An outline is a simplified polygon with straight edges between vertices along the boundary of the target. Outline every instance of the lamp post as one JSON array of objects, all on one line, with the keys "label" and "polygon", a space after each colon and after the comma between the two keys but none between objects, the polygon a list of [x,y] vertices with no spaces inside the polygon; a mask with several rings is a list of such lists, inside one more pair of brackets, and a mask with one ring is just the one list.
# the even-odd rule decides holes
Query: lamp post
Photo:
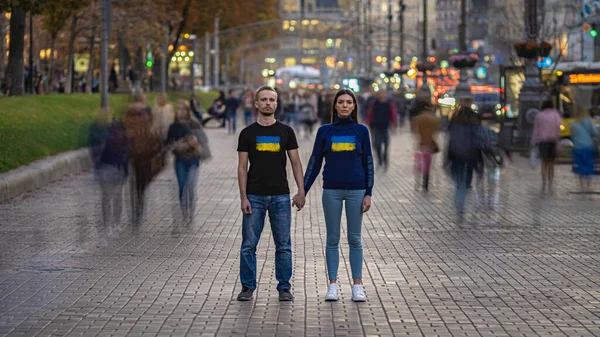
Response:
[{"label": "lamp post", "polygon": [[216,16],[214,20],[214,59],[213,63],[214,69],[213,67],[214,75],[214,89],[218,88],[220,84],[219,81],[219,70],[220,65],[219,62],[219,37],[220,15],[220,11]]},{"label": "lamp post", "polygon": [[195,83],[196,73],[195,69],[196,67],[198,50],[196,49],[198,48],[197,41],[197,37],[195,34],[191,34],[189,38],[192,42],[192,49],[193,53],[192,57],[191,76],[191,87],[192,97],[195,93]]},{"label": "lamp post", "polygon": [[[519,98],[519,123],[518,121],[519,130],[524,141],[528,140],[533,128],[533,117],[538,110],[541,99],[542,84],[539,77],[539,69],[535,58],[524,58],[525,72],[525,80],[522,87]],[[525,13],[524,18],[527,42],[538,42],[539,38],[540,22],[538,22],[538,14],[540,7],[544,9],[544,0],[525,0]]]},{"label": "lamp post", "polygon": [[[461,0],[461,6],[459,30],[458,34],[459,38],[459,50],[462,55],[467,54],[467,11],[466,4],[467,0]],[[455,94],[456,98],[461,99],[467,99],[473,97],[468,82],[468,67],[459,69],[460,76],[459,80],[459,84],[456,89]]]},{"label": "lamp post", "polygon": [[401,68],[404,61],[404,12],[406,8],[406,5],[405,5],[403,0],[399,0],[399,24],[400,50],[400,59],[399,63]]},{"label": "lamp post", "polygon": [[103,28],[102,30],[101,53],[101,86],[100,90],[101,94],[101,109],[103,113],[108,113],[108,93],[109,85],[108,80],[109,80],[108,57],[108,42],[110,38],[111,20],[111,13],[112,9],[110,0],[102,0],[102,24]]},{"label": "lamp post", "polygon": [[[428,39],[427,24],[428,18],[427,7],[427,0],[423,0],[423,6],[424,10],[423,17],[424,15],[423,22],[423,43],[422,58],[421,63],[424,64],[428,61]],[[426,71],[423,71],[423,77],[422,82],[423,80],[422,88],[427,90],[429,89],[427,81],[428,80],[427,73]]]},{"label": "lamp post", "polygon": [[203,86],[207,88],[210,87],[210,35],[207,31],[205,34],[204,49],[204,67],[203,76],[204,74]]},{"label": "lamp post", "polygon": [[393,18],[392,11],[392,1],[388,0],[388,28],[387,55],[387,71],[390,72],[392,67],[392,51],[391,53],[392,45],[392,22]]}]

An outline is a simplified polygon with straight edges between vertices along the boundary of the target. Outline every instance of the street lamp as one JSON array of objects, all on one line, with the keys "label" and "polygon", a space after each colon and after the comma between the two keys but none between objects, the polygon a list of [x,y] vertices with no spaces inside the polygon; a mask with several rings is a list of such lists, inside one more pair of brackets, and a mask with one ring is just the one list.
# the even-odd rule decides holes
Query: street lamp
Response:
[{"label": "street lamp", "polygon": [[[524,62],[525,70],[525,80],[522,87],[519,98],[519,130],[525,135],[524,139],[527,139],[532,130],[532,126],[531,117],[539,110],[539,104],[542,99],[540,95],[542,89],[542,85],[539,76],[539,70],[536,59],[525,58]],[[525,13],[524,17],[527,42],[538,42],[540,25],[538,21],[538,6],[543,6],[544,1],[532,0],[525,0]]]},{"label": "street lamp", "polygon": [[[467,21],[467,17],[466,0],[461,0],[461,8],[459,30],[459,50],[461,54],[465,55],[467,52],[467,39],[466,35]],[[460,76],[459,81],[459,85],[457,86],[455,94],[456,98],[461,99],[461,98],[466,99],[471,98],[472,94],[468,82],[468,67],[458,69]]]}]

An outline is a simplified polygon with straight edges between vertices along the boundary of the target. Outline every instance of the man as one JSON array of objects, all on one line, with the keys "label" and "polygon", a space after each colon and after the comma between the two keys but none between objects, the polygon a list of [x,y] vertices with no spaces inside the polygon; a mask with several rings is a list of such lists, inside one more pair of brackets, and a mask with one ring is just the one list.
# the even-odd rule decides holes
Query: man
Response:
[{"label": "man", "polygon": [[389,162],[388,161],[388,153],[390,138],[390,128],[394,131],[396,128],[396,116],[397,118],[396,106],[392,100],[388,98],[385,91],[380,91],[376,94],[377,100],[369,104],[366,119],[366,124],[371,128],[373,143],[375,148],[379,166],[387,170]]},{"label": "man", "polygon": [[[265,217],[268,211],[275,247],[275,259],[277,286],[280,301],[292,301],[291,285],[289,281],[292,275],[291,228],[291,219],[290,190],[287,182],[286,167],[286,152],[291,162],[294,176],[299,192],[292,199],[292,204],[301,210],[305,203],[305,197],[302,166],[299,155],[296,137],[292,128],[275,120],[274,115],[277,108],[278,94],[272,87],[264,86],[257,90],[254,103],[259,113],[257,122],[243,129],[239,136],[238,151],[238,179],[243,217],[242,228],[242,244],[240,258],[240,278],[243,288],[236,299],[240,301],[251,300],[256,286],[256,249],[263,229]],[[248,171],[248,161],[251,165]]]},{"label": "man", "polygon": [[234,90],[230,90],[228,97],[224,102],[225,106],[225,110],[226,116],[228,123],[228,134],[235,134],[236,131],[237,111],[239,105],[239,101]]},{"label": "man", "polygon": [[394,103],[395,103],[398,114],[399,123],[399,127],[402,128],[403,127],[405,123],[407,106],[407,101],[405,97],[405,91],[406,90],[402,89],[399,91],[394,93],[393,96]]}]

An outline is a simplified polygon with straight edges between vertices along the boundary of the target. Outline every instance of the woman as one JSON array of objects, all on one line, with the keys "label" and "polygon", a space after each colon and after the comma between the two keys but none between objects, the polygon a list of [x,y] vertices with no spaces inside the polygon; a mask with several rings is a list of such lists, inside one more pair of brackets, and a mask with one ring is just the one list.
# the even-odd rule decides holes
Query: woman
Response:
[{"label": "woman", "polygon": [[587,110],[582,107],[578,107],[574,116],[574,120],[571,124],[571,139],[573,143],[573,171],[579,176],[580,188],[582,192],[590,192],[592,177],[594,173],[594,162],[598,149],[596,140],[598,136],[598,131]]},{"label": "woman", "polygon": [[138,102],[129,105],[127,113],[123,118],[123,123],[127,135],[130,140],[131,158],[131,163],[134,173],[131,186],[132,217],[134,225],[139,225],[144,210],[145,200],[145,191],[154,177],[161,171],[165,164],[165,158],[163,150],[163,142],[159,135],[153,131],[153,122],[151,113],[145,103]]},{"label": "woman", "polygon": [[451,119],[448,129],[448,133],[449,139],[447,152],[446,165],[449,169],[456,185],[455,204],[457,214],[461,217],[463,216],[467,191],[472,176],[473,170],[481,165],[482,157],[481,150],[489,148],[488,138],[483,137],[484,133],[479,118],[471,108],[469,100],[464,100],[461,105],[457,113]]},{"label": "woman", "polygon": [[342,89],[335,95],[330,124],[325,124],[318,129],[312,155],[309,162],[305,176],[305,190],[307,194],[318,175],[324,158],[326,163],[323,172],[323,194],[322,198],[327,232],[326,258],[329,280],[329,284],[325,301],[338,301],[337,281],[339,258],[340,227],[343,203],[345,203],[347,223],[347,229],[353,282],[352,291],[352,300],[358,302],[367,301],[362,288],[362,262],[363,256],[361,236],[362,222],[362,215],[371,208],[371,198],[374,181],[373,161],[369,133],[367,127],[357,123],[358,113],[356,97],[353,92],[347,89]]},{"label": "woman", "polygon": [[176,105],[176,111],[175,120],[168,130],[167,143],[173,150],[175,157],[175,171],[179,187],[179,197],[181,210],[184,218],[186,219],[193,216],[195,196],[194,190],[196,184],[202,148],[193,130],[201,128],[200,122],[193,116],[190,108],[185,101],[179,101]]},{"label": "woman", "polygon": [[155,106],[153,110],[153,131],[160,136],[162,140],[166,139],[168,131],[170,126],[173,122],[175,117],[175,113],[172,105],[168,102],[166,94],[161,94],[156,97]]},{"label": "woman", "polygon": [[557,153],[557,143],[559,139],[560,127],[562,123],[560,115],[551,101],[545,101],[542,105],[542,110],[535,116],[533,133],[531,141],[531,145],[538,146],[540,156],[542,160],[541,171],[542,179],[543,183],[542,188],[542,192],[546,191],[546,187],[550,192],[553,186],[554,170],[554,165]]},{"label": "woman", "polygon": [[425,105],[418,115],[411,120],[411,129],[415,134],[417,141],[417,149],[415,155],[415,170],[422,178],[422,187],[424,191],[428,191],[429,184],[430,170],[432,158],[432,154],[439,152],[439,148],[436,141],[436,135],[440,125],[440,121],[438,117],[436,117],[430,104],[429,105]]}]

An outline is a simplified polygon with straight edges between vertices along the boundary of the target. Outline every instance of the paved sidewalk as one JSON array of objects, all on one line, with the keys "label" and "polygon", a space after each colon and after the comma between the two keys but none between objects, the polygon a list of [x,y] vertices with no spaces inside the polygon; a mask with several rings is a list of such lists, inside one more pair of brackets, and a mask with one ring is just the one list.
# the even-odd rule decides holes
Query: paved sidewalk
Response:
[{"label": "paved sidewalk", "polygon": [[[576,181],[566,166],[558,167],[555,196],[540,196],[540,176],[526,167],[526,159],[518,158],[484,186],[472,189],[465,222],[457,223],[452,206],[453,189],[446,176],[437,168],[428,195],[415,190],[412,168],[411,137],[405,133],[393,137],[393,164],[386,174],[377,171],[372,210],[363,218],[364,280],[368,303],[351,302],[348,251],[344,229],[340,267],[341,300],[336,303],[323,302],[327,284],[324,257],[325,233],[319,184],[311,191],[306,208],[293,216],[294,273],[292,282],[295,302],[278,302],[274,274],[274,249],[269,230],[265,230],[258,251],[259,288],[252,302],[236,302],[235,297],[240,288],[238,278],[241,225],[236,174],[235,138],[220,130],[209,130],[215,159],[200,169],[198,211],[191,225],[180,226],[175,177],[170,166],[150,187],[148,211],[139,231],[126,227],[118,238],[110,237],[103,242],[99,214],[99,194],[90,173],[70,177],[0,206],[0,336],[264,336],[600,336],[600,195],[575,195]],[[301,143],[304,166],[313,144],[304,139]]]}]

